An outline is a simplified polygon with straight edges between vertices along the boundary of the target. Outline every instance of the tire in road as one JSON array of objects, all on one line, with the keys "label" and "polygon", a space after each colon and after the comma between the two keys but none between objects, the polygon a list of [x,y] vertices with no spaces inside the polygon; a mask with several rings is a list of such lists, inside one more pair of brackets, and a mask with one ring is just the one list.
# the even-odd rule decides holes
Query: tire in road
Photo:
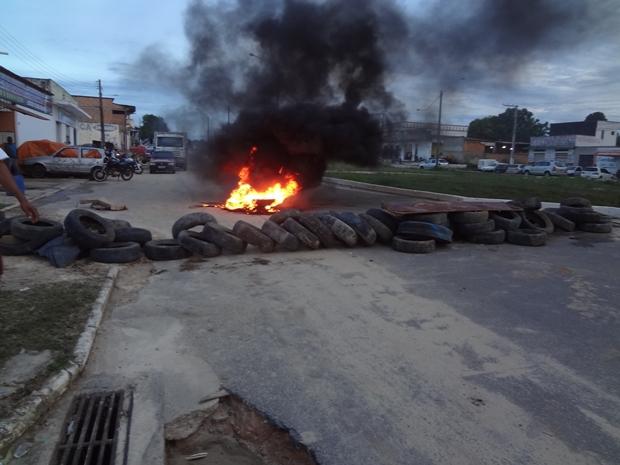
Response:
[{"label": "tire in road", "polygon": [[389,212],[383,209],[371,208],[366,211],[366,215],[367,214],[375,218],[385,225],[394,233],[395,233],[399,222],[397,218]]},{"label": "tire in road", "polygon": [[0,256],[16,256],[27,255],[33,253],[35,249],[31,246],[31,241],[27,241],[21,240],[9,234],[5,234],[0,237]]},{"label": "tire in road", "polygon": [[114,241],[115,237],[115,231],[111,223],[105,219],[91,211],[80,209],[74,209],[65,218],[64,224],[67,235],[73,239],[80,248],[91,249],[101,247]]},{"label": "tire in road", "polygon": [[258,248],[261,252],[268,253],[272,252],[275,248],[275,242],[258,228],[251,224],[241,220],[233,225],[233,233],[238,237],[248,243]]},{"label": "tire in road", "polygon": [[324,214],[319,216],[320,220],[330,228],[335,237],[345,245],[349,247],[354,247],[358,241],[358,236],[355,230],[345,223],[332,215]]},{"label": "tire in road", "polygon": [[276,223],[267,219],[260,230],[275,241],[280,246],[286,250],[291,251],[295,251],[299,249],[300,244],[298,239]]},{"label": "tire in road", "polygon": [[455,225],[455,229],[461,234],[466,236],[476,234],[480,234],[488,232],[494,231],[496,227],[495,222],[493,219],[486,220],[488,221],[477,223],[464,223]]},{"label": "tire in road", "polygon": [[525,229],[539,229],[544,231],[548,234],[552,234],[554,231],[554,226],[547,214],[539,210],[532,210],[530,211],[524,211],[522,214],[522,219]]},{"label": "tire in road", "polygon": [[199,232],[185,230],[180,232],[177,239],[180,245],[193,254],[205,258],[211,258],[219,255],[223,252],[220,247],[213,243],[206,241]]},{"label": "tire in road", "polygon": [[541,208],[541,203],[539,199],[535,197],[531,197],[527,198],[521,199],[516,199],[509,202],[510,204],[521,208],[525,210],[537,210]]},{"label": "tire in road", "polygon": [[402,216],[401,221],[415,221],[426,222],[436,224],[447,227],[451,226],[450,225],[447,213],[430,213],[428,214],[407,214]]},{"label": "tire in road", "polygon": [[290,209],[285,209],[278,212],[270,216],[269,220],[277,224],[281,224],[289,218],[296,219],[302,215],[300,210],[292,208],[288,208]]},{"label": "tire in road", "polygon": [[591,208],[592,204],[589,200],[581,197],[570,197],[560,201],[560,206],[574,207],[583,208]]},{"label": "tire in road", "polygon": [[474,211],[472,212],[461,212],[451,213],[449,216],[451,221],[455,224],[459,224],[482,223],[488,221],[489,217],[489,211]]},{"label": "tire in road", "polygon": [[506,231],[502,229],[492,231],[472,234],[467,236],[467,240],[473,243],[484,244],[491,245],[500,244],[504,242],[506,238]]},{"label": "tire in road", "polygon": [[362,213],[358,215],[369,224],[371,228],[375,231],[376,235],[378,241],[384,244],[390,244],[393,238],[393,234],[391,230],[385,225],[374,217],[365,213]]},{"label": "tire in road", "polygon": [[542,211],[548,216],[548,217],[554,225],[556,229],[560,229],[565,231],[570,232],[574,231],[576,226],[574,222],[562,216],[557,213],[559,209],[546,209]]},{"label": "tire in road", "polygon": [[412,240],[424,240],[433,239],[441,243],[448,243],[452,241],[453,235],[452,230],[443,226],[430,223],[411,221],[404,221],[399,224],[396,235],[403,239]]},{"label": "tire in road", "polygon": [[137,228],[129,227],[127,228],[119,228],[115,230],[115,242],[135,242],[141,245],[152,240],[152,235],[150,231],[142,228]]},{"label": "tire in road", "polygon": [[527,246],[541,246],[546,244],[547,234],[543,231],[539,229],[520,229],[515,231],[507,231],[506,236],[507,242],[518,245]]},{"label": "tire in road", "polygon": [[133,242],[115,242],[99,248],[90,249],[90,258],[94,261],[105,263],[129,263],[134,262],[142,258],[143,254],[140,244]]},{"label": "tire in road", "polygon": [[118,219],[110,219],[108,220],[112,225],[112,227],[116,230],[123,228],[130,228],[132,227],[129,221]]},{"label": "tire in road", "polygon": [[320,241],[317,236],[310,231],[297,221],[291,217],[288,217],[283,223],[282,221],[281,227],[285,229],[290,233],[294,235],[303,245],[312,250],[317,250],[320,246]]},{"label": "tire in road", "polygon": [[334,216],[342,221],[352,228],[358,235],[361,243],[368,246],[373,245],[376,241],[377,237],[376,233],[372,227],[358,215],[352,212],[329,212]]},{"label": "tire in road", "polygon": [[397,236],[393,237],[392,246],[393,249],[399,252],[420,254],[421,253],[429,253],[434,251],[436,247],[435,240],[410,240],[400,237]]},{"label": "tire in road", "polygon": [[0,236],[6,235],[10,234],[11,228],[11,223],[12,219],[8,219],[4,218],[5,219],[0,219]]},{"label": "tire in road", "polygon": [[189,257],[191,253],[181,246],[176,239],[166,239],[164,240],[155,240],[147,242],[144,246],[144,252],[147,258],[151,260],[158,261],[176,260]]},{"label": "tire in road", "polygon": [[197,226],[203,226],[209,223],[217,223],[216,219],[211,214],[204,212],[193,212],[185,215],[176,220],[172,227],[172,234],[173,238],[177,238],[180,232],[184,230],[188,230]]},{"label": "tire in road", "polygon": [[247,243],[233,233],[233,231],[223,226],[216,223],[208,223],[205,224],[201,234],[206,241],[213,243],[220,247],[223,251],[235,254],[240,254],[244,253],[247,247]]},{"label": "tire in road", "polygon": [[15,237],[24,241],[30,241],[41,242],[41,245],[50,240],[63,234],[63,227],[61,223],[43,218],[39,219],[38,223],[34,223],[27,217],[19,217],[13,219],[10,223],[11,234]]},{"label": "tire in road", "polygon": [[317,216],[309,214],[302,214],[297,220],[317,237],[322,245],[327,248],[335,246],[339,243],[330,228],[321,221]]},{"label": "tire in road", "polygon": [[522,221],[522,217],[518,212],[510,211],[499,211],[491,214],[490,217],[495,223],[496,228],[501,229],[506,231],[510,230],[514,230],[518,229],[521,225]]},{"label": "tire in road", "polygon": [[602,222],[600,223],[581,223],[576,227],[581,231],[593,233],[612,233],[612,222]]},{"label": "tire in road", "polygon": [[577,224],[582,223],[595,223],[600,221],[601,215],[597,212],[588,207],[577,207],[561,206],[558,210],[558,214],[572,221]]}]

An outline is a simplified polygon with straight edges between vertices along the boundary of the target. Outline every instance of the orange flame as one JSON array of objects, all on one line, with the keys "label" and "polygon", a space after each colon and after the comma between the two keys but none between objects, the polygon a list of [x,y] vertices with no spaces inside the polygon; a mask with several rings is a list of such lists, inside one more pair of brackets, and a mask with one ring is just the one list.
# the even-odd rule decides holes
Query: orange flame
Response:
[{"label": "orange flame", "polygon": [[[262,208],[268,212],[273,212],[277,211],[277,207],[283,203],[286,199],[298,193],[301,189],[300,185],[292,174],[287,174],[283,176],[282,182],[276,181],[273,184],[262,190],[256,190],[249,182],[251,171],[250,166],[243,166],[238,174],[239,178],[238,185],[231,193],[225,204],[225,208],[231,210],[244,210],[250,212],[255,212]],[[271,201],[271,203],[259,206],[259,201]],[[280,174],[284,170],[280,170]]]}]

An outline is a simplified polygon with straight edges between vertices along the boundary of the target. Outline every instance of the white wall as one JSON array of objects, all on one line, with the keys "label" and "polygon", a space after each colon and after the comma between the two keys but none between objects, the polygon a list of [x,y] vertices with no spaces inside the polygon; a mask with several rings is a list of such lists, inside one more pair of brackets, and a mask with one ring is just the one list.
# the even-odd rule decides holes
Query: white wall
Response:
[{"label": "white wall", "polygon": [[597,145],[605,147],[611,147],[616,146],[617,136],[620,131],[620,122],[599,121],[597,125],[597,129],[596,136],[598,140],[598,144]]},{"label": "white wall", "polygon": [[15,135],[16,143],[18,146],[24,142],[34,140],[48,139],[54,141],[56,140],[56,128],[53,116],[38,112],[31,109],[27,109],[29,112],[40,115],[48,120],[41,120],[15,111],[16,130]]},{"label": "white wall", "polygon": [[[100,128],[100,123],[79,122],[78,125],[78,145],[91,144],[94,140],[98,141],[101,139]],[[107,142],[112,142],[116,147],[121,147],[121,135],[119,125],[113,124],[104,124],[105,138]]]}]

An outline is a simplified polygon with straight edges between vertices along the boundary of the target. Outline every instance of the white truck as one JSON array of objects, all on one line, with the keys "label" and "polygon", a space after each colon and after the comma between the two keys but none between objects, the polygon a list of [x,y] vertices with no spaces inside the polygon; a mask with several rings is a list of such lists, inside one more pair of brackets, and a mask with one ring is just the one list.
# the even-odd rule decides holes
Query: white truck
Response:
[{"label": "white truck", "polygon": [[182,132],[154,132],[154,151],[169,151],[174,153],[175,163],[176,166],[182,169],[187,169],[187,140],[186,133]]}]

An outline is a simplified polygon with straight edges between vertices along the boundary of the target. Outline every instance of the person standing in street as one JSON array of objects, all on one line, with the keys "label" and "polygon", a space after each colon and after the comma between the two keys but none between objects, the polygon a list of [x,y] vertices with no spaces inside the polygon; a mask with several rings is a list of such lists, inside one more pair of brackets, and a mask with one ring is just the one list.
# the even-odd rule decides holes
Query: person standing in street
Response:
[{"label": "person standing in street", "polygon": [[[6,162],[10,160],[10,159],[6,152],[0,147],[0,185],[9,192],[14,194],[18,201],[23,212],[30,218],[33,223],[37,222],[39,218],[39,214],[37,210],[28,200],[24,194],[18,187],[14,180],[12,175]],[[2,258],[0,255],[0,276],[3,272],[3,267]]]},{"label": "person standing in street", "polygon": [[13,141],[12,137],[8,136],[10,137],[7,137],[7,141],[4,145],[4,150],[8,156],[10,158],[14,160],[18,159],[17,158],[17,149],[16,145]]}]

